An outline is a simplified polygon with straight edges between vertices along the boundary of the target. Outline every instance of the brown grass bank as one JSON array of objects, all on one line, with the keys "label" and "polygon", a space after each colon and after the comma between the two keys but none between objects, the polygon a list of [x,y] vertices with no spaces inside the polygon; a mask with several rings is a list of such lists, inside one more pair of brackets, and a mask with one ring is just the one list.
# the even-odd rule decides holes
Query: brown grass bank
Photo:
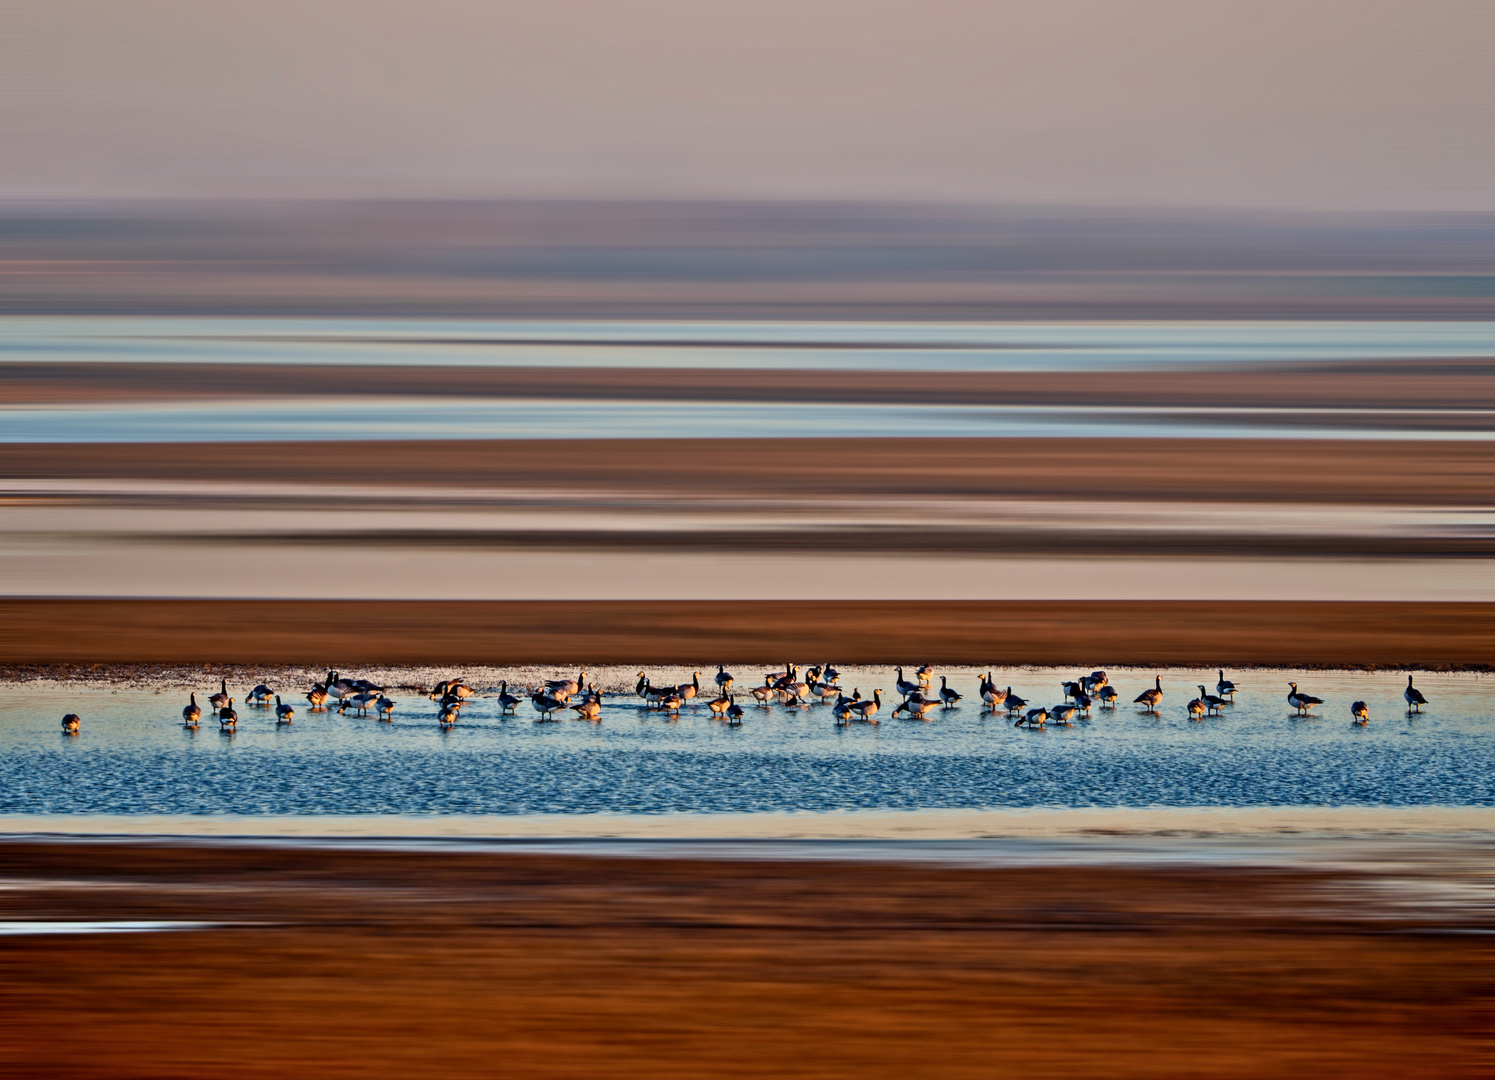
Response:
[{"label": "brown grass bank", "polygon": [[1074,604],[978,602],[822,601],[675,602],[613,601],[373,601],[62,599],[0,599],[0,664],[170,663],[491,664],[584,661],[590,663],[659,663],[776,662],[788,657],[832,657],[843,664],[906,663],[911,658],[946,664],[1049,664],[1483,667],[1495,661],[1495,603],[1120,602],[1104,606],[1104,618],[1077,618]]}]

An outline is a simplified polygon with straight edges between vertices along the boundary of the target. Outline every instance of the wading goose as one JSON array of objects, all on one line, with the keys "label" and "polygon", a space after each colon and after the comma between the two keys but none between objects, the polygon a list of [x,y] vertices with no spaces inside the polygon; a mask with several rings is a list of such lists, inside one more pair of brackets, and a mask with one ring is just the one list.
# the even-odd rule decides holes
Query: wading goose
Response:
[{"label": "wading goose", "polygon": [[1073,701],[1078,710],[1088,715],[1091,709],[1093,703],[1091,697],[1082,692],[1074,697]]},{"label": "wading goose", "polygon": [[1015,722],[1014,727],[1026,727],[1044,726],[1048,717],[1048,711],[1042,708],[1036,708],[1029,711]]},{"label": "wading goose", "polygon": [[213,694],[208,699],[211,707],[215,709],[220,709],[226,706],[231,700],[226,689],[226,678],[221,681],[221,687],[220,692]]},{"label": "wading goose", "polygon": [[1067,703],[1060,705],[1052,706],[1047,709],[1048,718],[1057,724],[1069,724],[1079,710],[1073,704]]},{"label": "wading goose", "polygon": [[1006,690],[1004,697],[1004,706],[1009,715],[1017,713],[1028,705],[1028,701],[1020,696],[1013,693],[1010,686]]},{"label": "wading goose", "polygon": [[707,702],[707,707],[715,716],[720,717],[724,715],[731,704],[731,698],[725,694],[717,698]]},{"label": "wading goose", "polygon": [[1217,669],[1218,675],[1218,679],[1216,687],[1216,691],[1219,696],[1229,698],[1233,701],[1233,697],[1238,688],[1232,681],[1225,679],[1223,669]]},{"label": "wading goose", "polygon": [[876,689],[872,699],[855,702],[850,707],[855,718],[865,722],[876,723],[875,715],[880,708],[882,689]]},{"label": "wading goose", "polygon": [[744,713],[742,708],[734,703],[736,701],[729,698],[729,705],[726,714],[728,725],[736,726],[741,724]]},{"label": "wading goose", "polygon": [[273,691],[266,685],[262,683],[255,686],[249,693],[246,700],[250,704],[260,706],[267,706],[274,695]]},{"label": "wading goose", "polygon": [[989,710],[994,712],[1004,704],[1007,691],[998,688],[992,680],[992,673],[988,672],[986,676],[982,678],[980,685],[980,695],[985,707]]},{"label": "wading goose", "polygon": [[899,666],[895,669],[898,675],[895,685],[896,689],[901,696],[906,698],[922,689],[924,683],[917,681],[906,680],[903,667]]},{"label": "wading goose", "polygon": [[586,673],[583,669],[575,679],[547,680],[546,687],[554,696],[559,697],[563,695],[567,698],[573,695],[585,685]]},{"label": "wading goose", "polygon": [[507,684],[505,679],[501,685],[501,690],[497,700],[500,704],[502,713],[507,713],[512,714],[517,706],[521,702],[521,698],[507,691]]},{"label": "wading goose", "polygon": [[438,713],[438,721],[440,726],[444,728],[451,728],[459,720],[459,710],[457,705],[449,699],[445,699]]},{"label": "wading goose", "polygon": [[842,690],[835,684],[828,682],[821,682],[812,687],[812,693],[818,697],[822,703],[832,703],[832,698],[839,698]]},{"label": "wading goose", "polygon": [[[366,716],[371,708],[375,707],[380,699],[380,694],[369,692],[360,692],[347,699],[355,708],[357,716]],[[447,699],[451,699],[453,695],[448,694]]]},{"label": "wading goose", "polygon": [[834,683],[839,680],[840,672],[835,669],[829,664],[824,664],[822,671],[822,679],[826,682]]},{"label": "wading goose", "polygon": [[565,706],[565,702],[549,693],[537,692],[531,696],[532,705],[541,715],[541,720],[550,720],[555,712]]},{"label": "wading goose", "polygon": [[920,667],[916,672],[916,677],[921,684],[927,686],[932,680],[933,669],[931,665],[925,664]]},{"label": "wading goose", "polygon": [[901,714],[907,715],[911,719],[927,720],[928,714],[940,706],[937,700],[924,698],[922,695],[916,694],[907,698],[892,711],[891,715],[895,718]]},{"label": "wading goose", "polygon": [[730,691],[735,681],[733,675],[727,672],[723,665],[719,665],[718,671],[715,676],[715,682],[721,692],[726,693]]},{"label": "wading goose", "polygon": [[1358,725],[1365,725],[1369,719],[1367,703],[1361,699],[1352,703],[1350,709],[1354,723]]},{"label": "wading goose", "polygon": [[941,688],[939,692],[939,697],[944,706],[948,708],[954,707],[962,700],[962,696],[956,691],[948,687],[947,681],[947,677],[941,675]]},{"label": "wading goose", "polygon": [[1189,701],[1186,706],[1188,713],[1192,719],[1198,719],[1204,716],[1206,712],[1206,704],[1198,698]]},{"label": "wading goose", "polygon": [[1303,715],[1317,705],[1323,703],[1322,699],[1299,692],[1295,682],[1289,682],[1290,692],[1287,698],[1288,703],[1293,705],[1298,715]]},{"label": "wading goose", "polygon": [[392,721],[392,713],[396,705],[395,701],[385,696],[381,696],[376,703],[376,710],[381,720]]},{"label": "wading goose", "polygon": [[275,695],[275,700],[277,724],[292,724],[294,715],[294,707],[282,703],[279,695]]},{"label": "wading goose", "polygon": [[699,682],[700,672],[696,670],[693,674],[692,682],[680,684],[675,688],[683,701],[688,701],[694,698],[699,694],[700,688]]},{"label": "wading goose", "polygon": [[1199,699],[1206,707],[1209,713],[1217,715],[1219,711],[1227,702],[1223,699],[1217,696],[1208,694],[1206,688],[1203,684],[1197,684],[1199,691]]},{"label": "wading goose", "polygon": [[80,717],[76,714],[69,713],[64,715],[61,721],[61,728],[64,733],[69,734],[78,734],[80,727]]},{"label": "wading goose", "polygon": [[761,707],[767,708],[771,698],[775,692],[771,680],[765,675],[765,681],[762,687],[754,687],[751,691],[751,693]]},{"label": "wading goose", "polygon": [[1120,693],[1112,686],[1108,684],[1097,689],[1096,695],[1101,702],[1103,708],[1115,708]]},{"label": "wading goose", "polygon": [[327,685],[328,692],[340,701],[344,701],[360,691],[360,687],[355,682],[338,678],[338,673],[330,670]]},{"label": "wading goose", "polygon": [[221,729],[229,729],[236,728],[238,718],[238,714],[232,707],[235,699],[230,697],[226,705],[218,710],[218,717]]},{"label": "wading goose", "polygon": [[1083,691],[1082,683],[1078,681],[1066,681],[1061,684],[1066,700],[1070,700]]},{"label": "wading goose", "polygon": [[838,723],[848,723],[855,715],[853,707],[861,700],[859,688],[854,688],[853,695],[849,697],[841,696],[833,707],[833,712]]},{"label": "wading goose", "polygon": [[599,721],[602,704],[602,696],[600,692],[592,694],[586,701],[569,707],[577,713],[579,718],[591,722]]},{"label": "wading goose", "polygon": [[671,689],[664,692],[659,699],[659,707],[661,711],[677,717],[682,706],[684,699],[678,690]]},{"label": "wading goose", "polygon": [[1413,677],[1409,674],[1407,687],[1404,692],[1404,697],[1409,707],[1409,711],[1419,711],[1422,706],[1428,703],[1424,695],[1413,686]]},{"label": "wading goose", "polygon": [[1161,688],[1160,676],[1155,676],[1155,687],[1145,691],[1134,699],[1134,703],[1143,704],[1146,711],[1156,711],[1157,707],[1161,702],[1163,695]]},{"label": "wading goose", "polygon": [[190,704],[182,709],[182,714],[185,726],[190,727],[197,727],[201,718],[202,712],[195,699],[195,691],[190,696]]},{"label": "wading goose", "polygon": [[325,707],[329,697],[326,687],[318,682],[305,696],[310,703],[312,712],[325,711]]},{"label": "wading goose", "polygon": [[1086,692],[1093,695],[1101,688],[1107,685],[1109,681],[1107,672],[1103,670],[1097,670],[1079,680]]}]

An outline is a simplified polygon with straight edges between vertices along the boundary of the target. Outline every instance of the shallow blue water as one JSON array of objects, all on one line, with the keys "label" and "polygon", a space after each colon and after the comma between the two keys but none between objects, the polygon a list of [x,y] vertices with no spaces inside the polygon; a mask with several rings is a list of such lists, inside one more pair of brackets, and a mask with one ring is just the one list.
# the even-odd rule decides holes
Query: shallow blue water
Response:
[{"label": "shallow blue water", "polygon": [[[208,720],[197,733],[181,729],[177,692],[44,689],[13,684],[0,688],[0,813],[470,814],[723,812],[1056,806],[1495,805],[1495,712],[1489,704],[1491,677],[1426,674],[1417,680],[1433,703],[1423,717],[1408,719],[1396,674],[1245,672],[1249,687],[1222,718],[1190,722],[1182,707],[1204,673],[1164,672],[1168,700],[1156,719],[1127,704],[1070,727],[1028,732],[966,704],[929,724],[886,718],[880,726],[837,727],[825,708],[750,710],[741,728],[725,728],[700,709],[672,722],[642,711],[633,697],[614,698],[597,727],[574,720],[538,724],[526,703],[516,718],[501,718],[493,702],[476,699],[453,730],[439,730],[430,701],[406,694],[394,723],[302,712],[291,727],[277,729],[270,711],[241,706],[238,735],[225,736]],[[998,679],[1038,702],[1057,702],[1059,671],[1014,671]],[[1326,700],[1317,718],[1297,719],[1283,699],[1289,677]],[[1353,728],[1347,711],[1353,697],[1370,702],[1372,724]],[[1136,673],[1115,679],[1127,701],[1152,680]],[[65,710],[84,717],[80,736],[61,736],[57,722]],[[850,670],[844,682],[873,686],[873,673]],[[951,683],[970,693],[972,677],[962,672]]]}]

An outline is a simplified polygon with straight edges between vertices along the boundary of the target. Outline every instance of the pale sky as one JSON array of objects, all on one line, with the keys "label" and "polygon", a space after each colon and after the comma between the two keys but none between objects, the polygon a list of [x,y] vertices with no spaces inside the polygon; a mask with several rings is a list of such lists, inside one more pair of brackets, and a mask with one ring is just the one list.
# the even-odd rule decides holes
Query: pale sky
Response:
[{"label": "pale sky", "polygon": [[1389,210],[1495,210],[1495,0],[501,0],[0,0],[0,197],[141,197],[593,196],[899,199],[1104,205]]}]

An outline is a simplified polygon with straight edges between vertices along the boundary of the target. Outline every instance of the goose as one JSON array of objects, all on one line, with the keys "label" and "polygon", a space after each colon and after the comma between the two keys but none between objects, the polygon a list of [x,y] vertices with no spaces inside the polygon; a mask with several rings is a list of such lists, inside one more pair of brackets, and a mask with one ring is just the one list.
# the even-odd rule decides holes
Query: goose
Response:
[{"label": "goose", "polygon": [[327,687],[318,682],[305,696],[311,705],[311,712],[324,711],[329,697]]},{"label": "goose", "polygon": [[229,702],[230,698],[226,688],[226,678],[221,681],[221,687],[220,692],[213,694],[208,699],[211,707],[215,709],[220,709],[226,706]]},{"label": "goose", "polygon": [[981,680],[979,692],[985,707],[991,711],[994,711],[1005,702],[1006,692],[998,688],[992,680],[992,673],[988,672]]},{"label": "goose", "polygon": [[678,691],[673,689],[665,692],[659,700],[659,708],[669,714],[677,717],[683,704],[683,697]]},{"label": "goose", "polygon": [[1198,698],[1189,700],[1186,707],[1191,718],[1197,719],[1205,715],[1206,709],[1206,703]]},{"label": "goose", "polygon": [[543,692],[538,692],[531,695],[532,704],[536,711],[540,713],[542,720],[548,720],[552,718],[554,712],[565,706],[565,702],[554,696]]},{"label": "goose", "polygon": [[962,699],[962,695],[947,686],[947,676],[941,676],[941,688],[939,692],[939,697],[946,708],[955,707]]},{"label": "goose", "polygon": [[1218,675],[1218,680],[1216,686],[1216,692],[1221,697],[1227,697],[1232,700],[1238,688],[1232,681],[1225,679],[1223,669],[1217,669]]},{"label": "goose", "polygon": [[1083,691],[1082,683],[1078,681],[1066,681],[1061,684],[1066,700],[1070,700]]},{"label": "goose", "polygon": [[275,700],[277,724],[290,724],[293,722],[294,710],[292,706],[283,704],[279,695],[275,695]]},{"label": "goose", "polygon": [[602,704],[602,696],[600,692],[591,695],[582,703],[570,706],[571,710],[577,713],[579,718],[591,722],[599,721]]},{"label": "goose", "polygon": [[1080,682],[1087,693],[1094,694],[1109,683],[1108,673],[1103,670],[1095,670],[1087,676],[1081,677]]},{"label": "goose", "polygon": [[1028,705],[1028,701],[1018,695],[1014,694],[1009,686],[1004,697],[1004,706],[1009,715],[1013,714],[1021,710]]},{"label": "goose", "polygon": [[458,706],[449,699],[443,699],[444,702],[438,713],[438,723],[443,728],[451,728],[458,720],[460,715]]},{"label": "goose", "polygon": [[1409,707],[1409,711],[1420,712],[1420,707],[1428,703],[1424,695],[1413,686],[1413,677],[1409,674],[1407,687],[1404,692],[1404,697]]},{"label": "goose", "polygon": [[916,672],[916,677],[921,684],[928,685],[932,679],[933,669],[931,665],[925,664],[920,667]]},{"label": "goose", "polygon": [[834,707],[833,712],[838,724],[849,722],[855,713],[853,708],[861,699],[859,688],[854,688],[853,695],[849,698],[843,695],[839,697]]},{"label": "goose", "polygon": [[512,714],[517,706],[521,702],[521,698],[507,691],[507,683],[505,679],[501,685],[501,690],[497,700],[501,707],[501,713],[507,713]]},{"label": "goose", "polygon": [[[475,690],[462,679],[454,679],[448,681],[441,695],[445,698],[453,698],[464,700],[474,695]],[[382,693],[384,688],[372,688]]]},{"label": "goose", "polygon": [[268,706],[270,700],[274,695],[274,691],[266,685],[262,683],[255,686],[247,695],[246,702],[253,705]]},{"label": "goose", "polygon": [[1015,727],[1027,726],[1031,728],[1035,726],[1044,726],[1048,717],[1048,711],[1042,708],[1036,708],[1027,711],[1025,715],[1019,718],[1015,723]]},{"label": "goose", "polygon": [[61,721],[61,728],[64,733],[72,735],[78,733],[80,729],[80,717],[76,714],[70,713],[64,715]]},{"label": "goose", "polygon": [[1160,676],[1155,676],[1155,687],[1145,691],[1134,699],[1134,703],[1143,704],[1148,712],[1155,711],[1164,696],[1161,687]]},{"label": "goose", "polygon": [[1303,715],[1317,705],[1323,703],[1322,699],[1299,692],[1295,682],[1289,682],[1290,692],[1287,698],[1289,704],[1293,705],[1298,715]]},{"label": "goose", "polygon": [[381,693],[385,691],[386,687],[374,683],[367,679],[357,679],[352,682],[354,689],[360,692],[371,693]]},{"label": "goose", "polygon": [[1081,692],[1075,696],[1073,700],[1076,707],[1079,711],[1088,715],[1092,707],[1093,702],[1091,697],[1087,693]]},{"label": "goose", "polygon": [[448,687],[461,680],[453,679],[438,681],[427,694],[428,699],[433,700],[445,696]]},{"label": "goose", "polygon": [[718,670],[715,676],[715,682],[721,692],[726,693],[730,691],[735,681],[733,675],[727,672],[723,665],[719,665]]},{"label": "goose", "polygon": [[195,692],[190,694],[190,704],[182,709],[182,714],[185,727],[197,727],[201,718],[202,712],[196,701]]},{"label": "goose", "polygon": [[1214,714],[1218,714],[1220,709],[1229,702],[1218,696],[1207,694],[1206,687],[1202,684],[1196,684],[1199,690],[1199,700],[1205,705],[1209,713]]},{"label": "goose", "polygon": [[391,721],[393,711],[396,706],[396,702],[386,696],[381,696],[376,703],[376,710],[381,720]]},{"label": "goose", "polygon": [[725,714],[731,703],[731,698],[724,694],[713,700],[707,702],[707,707],[715,716],[720,717]]},{"label": "goose", "polygon": [[839,698],[842,692],[840,687],[832,683],[826,682],[820,682],[812,688],[812,693],[818,696],[822,703],[830,703],[832,698]]},{"label": "goose", "polygon": [[838,681],[841,673],[829,664],[825,664],[822,670],[822,678],[824,682],[834,683]]},{"label": "goose", "polygon": [[924,684],[918,681],[911,681],[904,678],[904,668],[900,666],[896,668],[898,676],[895,686],[899,694],[906,698],[921,689]]},{"label": "goose", "polygon": [[[368,692],[359,692],[348,699],[355,708],[357,716],[366,716],[369,710],[377,705],[381,695],[376,693]],[[451,700],[453,695],[448,695],[445,700]]]},{"label": "goose", "polygon": [[872,699],[855,702],[850,707],[856,718],[865,722],[876,723],[875,714],[880,709],[882,689],[876,689]]},{"label": "goose", "polygon": [[808,695],[811,689],[811,683],[797,679],[786,684],[782,684],[777,688],[781,698],[781,702],[786,705],[793,704],[808,705]]},{"label": "goose", "polygon": [[586,673],[583,669],[575,679],[548,680],[546,684],[547,689],[551,691],[553,695],[559,698],[563,695],[568,698],[576,693],[585,683]]},{"label": "goose", "polygon": [[235,699],[230,697],[226,705],[218,710],[218,717],[221,729],[236,728],[238,718],[238,714],[232,707]]},{"label": "goose", "polygon": [[1362,700],[1358,700],[1352,703],[1350,709],[1354,723],[1362,726],[1368,723],[1369,716],[1367,703]]},{"label": "goose", "polygon": [[1077,707],[1069,703],[1049,707],[1047,711],[1048,718],[1058,724],[1069,724],[1078,711]]},{"label": "goose", "polygon": [[929,713],[933,711],[940,706],[937,700],[925,698],[921,695],[913,695],[906,699],[897,707],[893,711],[891,715],[895,717],[902,713],[906,714],[909,718],[926,719]]},{"label": "goose", "polygon": [[729,697],[729,705],[726,714],[728,724],[734,726],[740,725],[744,714],[744,710]]},{"label": "goose", "polygon": [[688,701],[694,698],[699,694],[700,686],[699,682],[700,672],[696,670],[693,674],[692,682],[680,684],[675,688],[683,701]]},{"label": "goose", "polygon": [[338,671],[329,671],[326,686],[331,695],[338,698],[340,702],[349,698],[360,690],[359,686],[352,681],[338,678]]},{"label": "goose", "polygon": [[1099,699],[1103,708],[1115,708],[1120,693],[1112,686],[1107,684],[1100,687],[1096,690],[1096,695]]},{"label": "goose", "polygon": [[771,681],[766,675],[764,686],[752,688],[751,693],[757,701],[760,706],[767,708],[774,691]]}]

